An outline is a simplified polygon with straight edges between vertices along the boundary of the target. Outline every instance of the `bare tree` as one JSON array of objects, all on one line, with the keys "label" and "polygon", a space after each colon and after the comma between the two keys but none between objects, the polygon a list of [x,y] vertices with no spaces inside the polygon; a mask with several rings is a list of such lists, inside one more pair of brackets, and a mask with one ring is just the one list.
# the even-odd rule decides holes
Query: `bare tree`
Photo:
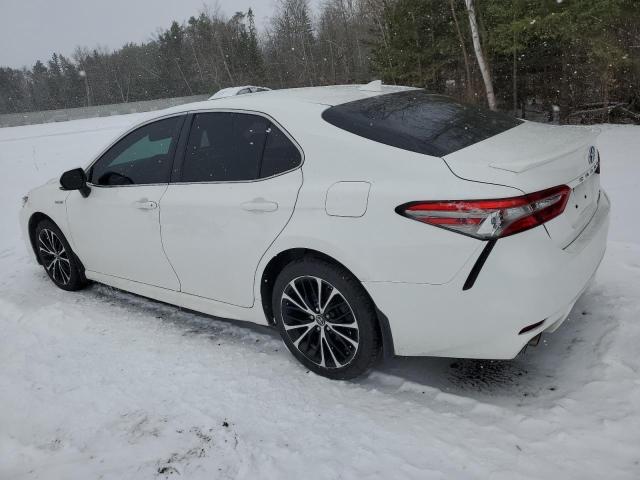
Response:
[{"label": "bare tree", "polygon": [[491,75],[488,63],[485,58],[483,52],[479,34],[475,9],[473,0],[465,0],[466,5],[469,18],[470,26],[475,53],[485,86],[488,104],[491,110],[497,110],[497,105],[492,83]]}]

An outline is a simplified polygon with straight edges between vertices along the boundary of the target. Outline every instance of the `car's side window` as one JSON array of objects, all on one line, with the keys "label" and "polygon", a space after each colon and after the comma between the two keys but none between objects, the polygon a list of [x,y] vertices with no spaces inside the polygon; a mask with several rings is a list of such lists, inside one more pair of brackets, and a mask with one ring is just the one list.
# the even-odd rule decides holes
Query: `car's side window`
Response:
[{"label": "car's side window", "polygon": [[232,130],[233,131],[232,117],[231,113],[210,113],[196,115],[192,124],[183,162],[181,182],[198,182],[215,181],[222,173],[233,156]]},{"label": "car's side window", "polygon": [[181,182],[249,181],[274,175],[294,168],[301,163],[301,155],[293,143],[274,125],[266,118],[259,115],[227,112],[208,112],[195,115],[191,129],[183,162]]},{"label": "car's side window", "polygon": [[197,114],[193,121],[182,168],[182,182],[250,181],[258,177],[261,156],[264,145],[266,132],[269,127],[269,121],[261,116],[223,112]]},{"label": "car's side window", "polygon": [[263,178],[282,173],[295,168],[301,164],[302,159],[300,151],[282,131],[272,124],[267,133],[267,137],[263,153],[260,177]]},{"label": "car's side window", "polygon": [[264,117],[257,115],[234,113],[233,118],[234,139],[236,150],[236,162],[238,163],[240,172],[245,172],[246,179],[254,179],[258,178],[261,158],[270,124],[269,120]]},{"label": "car's side window", "polygon": [[164,119],[140,127],[126,136],[109,149],[91,168],[89,174],[89,181],[96,185],[114,186],[168,183],[173,160],[173,154],[184,117],[177,116]]}]

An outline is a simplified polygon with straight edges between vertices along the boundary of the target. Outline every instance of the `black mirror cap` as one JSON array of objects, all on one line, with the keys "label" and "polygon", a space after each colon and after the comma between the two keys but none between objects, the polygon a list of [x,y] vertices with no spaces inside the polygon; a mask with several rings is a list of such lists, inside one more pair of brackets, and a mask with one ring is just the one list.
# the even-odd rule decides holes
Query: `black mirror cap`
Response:
[{"label": "black mirror cap", "polygon": [[63,173],[60,179],[61,189],[66,191],[79,190],[83,197],[87,198],[91,190],[87,184],[87,179],[85,171],[81,168],[77,168]]}]

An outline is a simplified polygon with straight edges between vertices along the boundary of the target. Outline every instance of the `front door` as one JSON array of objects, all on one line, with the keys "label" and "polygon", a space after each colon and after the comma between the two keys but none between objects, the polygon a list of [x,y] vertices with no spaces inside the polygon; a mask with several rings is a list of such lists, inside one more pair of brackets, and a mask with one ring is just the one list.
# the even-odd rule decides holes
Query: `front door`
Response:
[{"label": "front door", "polygon": [[163,245],[180,280],[183,292],[240,306],[252,306],[254,298],[253,290],[255,273],[261,258],[291,217],[302,181],[300,166],[302,159],[301,153],[288,136],[269,119],[259,115],[244,113],[210,112],[195,115],[191,129],[178,182],[170,184],[160,203]]},{"label": "front door", "polygon": [[77,191],[70,193],[66,203],[69,223],[75,250],[87,270],[168,289],[179,290],[179,282],[163,250],[160,232],[160,202],[167,189],[177,140],[184,117],[174,116],[146,124],[123,137],[95,162],[87,173],[92,192],[85,199]]}]

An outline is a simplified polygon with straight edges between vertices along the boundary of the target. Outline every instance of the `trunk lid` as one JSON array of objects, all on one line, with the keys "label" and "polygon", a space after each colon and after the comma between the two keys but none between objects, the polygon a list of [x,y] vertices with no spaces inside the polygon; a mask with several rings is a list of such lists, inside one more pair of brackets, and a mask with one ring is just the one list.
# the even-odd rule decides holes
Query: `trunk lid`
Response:
[{"label": "trunk lid", "polygon": [[548,125],[530,122],[526,122],[521,125],[443,157],[454,174],[467,180],[504,185],[520,189],[524,193],[531,193],[564,184],[573,189],[564,213],[545,224],[551,238],[562,248],[566,247],[582,232],[597,209],[600,188],[599,177],[595,172],[598,161],[598,152],[593,149],[599,130],[594,128]]}]

